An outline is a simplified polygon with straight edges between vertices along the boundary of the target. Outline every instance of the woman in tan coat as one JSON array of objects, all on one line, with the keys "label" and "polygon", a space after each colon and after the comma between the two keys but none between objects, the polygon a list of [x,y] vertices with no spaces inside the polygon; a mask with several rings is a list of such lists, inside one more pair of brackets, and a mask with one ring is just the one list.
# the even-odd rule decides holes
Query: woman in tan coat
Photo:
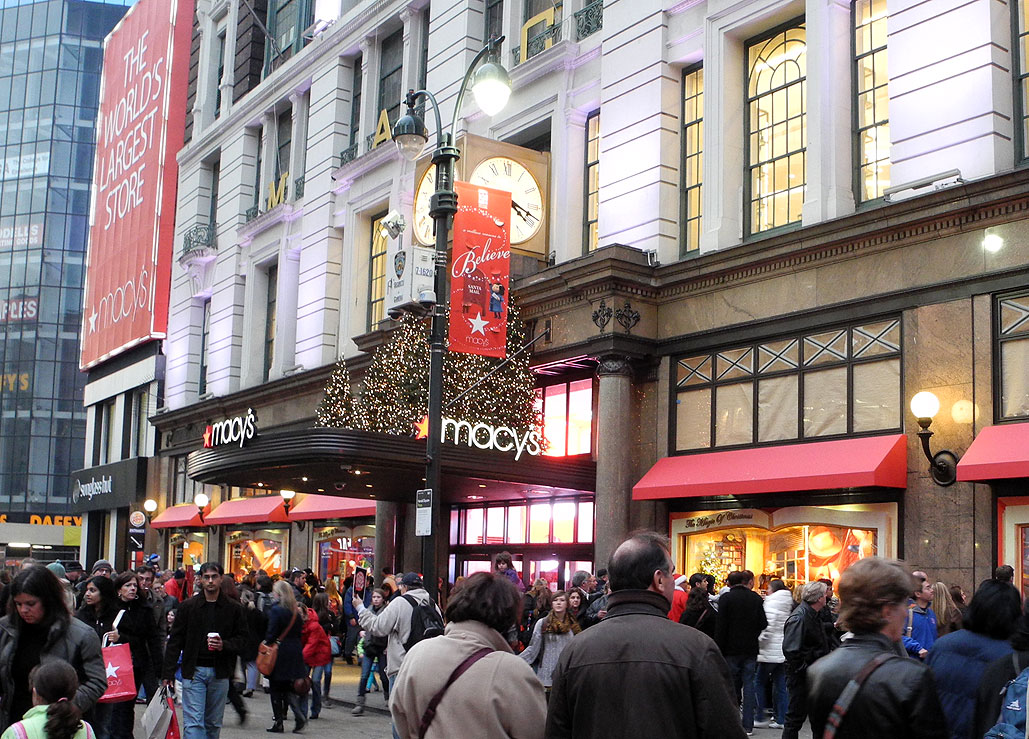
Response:
[{"label": "woman in tan coat", "polygon": [[417,737],[428,706],[464,662],[478,654],[477,659],[445,689],[425,735],[427,739],[440,739],[461,736],[522,739],[541,739],[544,734],[547,709],[542,685],[526,662],[514,655],[504,636],[520,616],[521,597],[514,585],[501,573],[479,572],[467,578],[452,594],[446,609],[447,624],[443,636],[420,641],[407,653],[392,691],[391,712],[399,736]]}]

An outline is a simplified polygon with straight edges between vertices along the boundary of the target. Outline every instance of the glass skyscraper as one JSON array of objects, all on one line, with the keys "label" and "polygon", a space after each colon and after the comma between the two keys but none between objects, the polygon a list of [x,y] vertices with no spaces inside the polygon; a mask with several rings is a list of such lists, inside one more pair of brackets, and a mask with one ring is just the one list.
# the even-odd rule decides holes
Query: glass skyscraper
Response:
[{"label": "glass skyscraper", "polygon": [[78,368],[83,282],[89,224],[90,193],[103,40],[135,0],[51,0],[44,2],[0,0],[0,511],[9,513],[59,514],[67,512],[71,499],[70,472],[83,466],[86,415],[82,405],[85,376]]}]

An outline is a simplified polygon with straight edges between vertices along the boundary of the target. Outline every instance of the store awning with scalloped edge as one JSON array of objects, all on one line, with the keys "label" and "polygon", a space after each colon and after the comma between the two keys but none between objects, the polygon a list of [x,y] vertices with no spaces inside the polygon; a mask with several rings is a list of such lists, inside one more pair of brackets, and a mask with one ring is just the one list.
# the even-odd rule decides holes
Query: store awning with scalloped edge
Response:
[{"label": "store awning with scalloped edge", "polygon": [[341,518],[354,518],[374,516],[376,511],[375,502],[362,499],[355,499],[324,495],[309,494],[293,506],[289,514],[289,521],[299,521]]},{"label": "store awning with scalloped edge", "polygon": [[633,500],[769,493],[875,487],[906,488],[906,435],[892,435],[712,452],[668,457],[659,460],[633,488]]},{"label": "store awning with scalloped edge", "polygon": [[149,525],[153,528],[194,528],[203,527],[205,523],[201,519],[197,506],[193,504],[184,504],[167,508],[155,517]]},{"label": "store awning with scalloped edge", "polygon": [[276,494],[267,496],[236,498],[225,501],[220,504],[209,514],[205,516],[204,522],[208,525],[231,525],[247,523],[288,523],[282,497]]},{"label": "store awning with scalloped edge", "polygon": [[1013,423],[985,427],[981,430],[957,464],[957,481],[980,481],[1016,478],[1029,478],[1029,423]]}]

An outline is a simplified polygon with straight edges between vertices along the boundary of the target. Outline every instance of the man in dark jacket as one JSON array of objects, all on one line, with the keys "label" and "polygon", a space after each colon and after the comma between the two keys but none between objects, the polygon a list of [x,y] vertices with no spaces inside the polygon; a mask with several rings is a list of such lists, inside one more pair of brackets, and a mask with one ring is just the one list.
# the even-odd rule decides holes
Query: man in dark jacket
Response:
[{"label": "man in dark jacket", "polygon": [[745,735],[731,694],[729,670],[713,642],[700,632],[667,619],[674,583],[668,540],[654,532],[640,532],[621,544],[608,562],[610,594],[606,619],[572,639],[561,653],[554,675],[546,729],[547,738],[620,736],[740,739]]},{"label": "man in dark jacket", "polygon": [[754,574],[748,570],[729,573],[728,580],[730,590],[719,597],[715,639],[729,667],[738,701],[742,691],[743,727],[748,732],[752,732],[757,704],[755,684],[757,657],[759,653],[759,636],[767,625],[762,598],[752,590],[754,583]]},{"label": "man in dark jacket", "polygon": [[248,638],[247,620],[241,604],[221,593],[222,566],[216,562],[205,562],[200,569],[202,592],[183,602],[178,609],[165,652],[162,676],[164,685],[172,684],[181,652],[183,727],[183,739],[218,739],[236,657],[246,649]]},{"label": "man in dark jacket", "polygon": [[808,666],[831,651],[835,645],[828,639],[820,613],[826,606],[828,588],[824,582],[817,581],[804,585],[801,595],[802,602],[789,616],[784,626],[783,651],[786,662],[787,684],[789,702],[782,735],[783,739],[796,739],[808,715],[807,686],[806,676]]}]

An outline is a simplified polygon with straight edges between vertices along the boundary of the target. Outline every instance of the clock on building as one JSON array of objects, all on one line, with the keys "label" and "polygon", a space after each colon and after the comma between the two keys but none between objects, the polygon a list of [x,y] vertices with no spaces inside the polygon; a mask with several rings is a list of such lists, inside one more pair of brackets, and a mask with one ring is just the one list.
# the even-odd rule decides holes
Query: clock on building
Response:
[{"label": "clock on building", "polygon": [[469,179],[471,183],[509,192],[512,196],[512,209],[510,241],[512,245],[522,244],[532,238],[542,227],[544,212],[544,200],[539,184],[526,167],[518,160],[503,156],[487,158],[476,166]]},{"label": "clock on building", "polygon": [[[511,236],[512,251],[545,260],[548,254],[549,208],[549,154],[469,134],[458,143],[461,153],[456,177],[472,183],[512,192]],[[434,244],[433,221],[429,214],[431,198],[436,186],[435,168],[426,156],[416,168],[417,183],[414,201],[414,235],[418,242],[428,246]]]}]

